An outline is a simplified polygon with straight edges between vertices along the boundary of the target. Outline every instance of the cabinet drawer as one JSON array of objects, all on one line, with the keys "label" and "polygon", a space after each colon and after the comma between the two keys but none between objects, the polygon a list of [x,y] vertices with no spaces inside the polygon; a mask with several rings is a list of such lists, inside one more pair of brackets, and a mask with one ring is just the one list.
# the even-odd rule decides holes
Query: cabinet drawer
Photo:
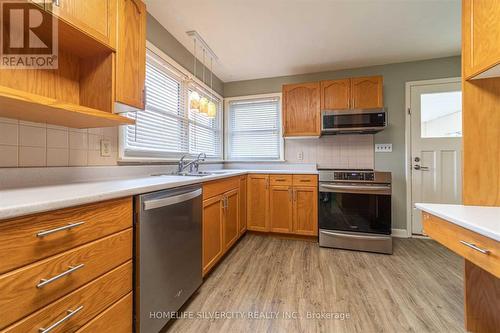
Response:
[{"label": "cabinet drawer", "polygon": [[19,269],[0,276],[0,328],[4,327],[52,302],[65,295],[132,258],[132,228],[110,236]]},{"label": "cabinet drawer", "polygon": [[292,185],[292,175],[270,175],[270,184],[273,185]]},{"label": "cabinet drawer", "polygon": [[[72,311],[79,310],[55,328],[55,332],[74,332],[95,317],[98,318],[109,310],[105,309],[113,305],[113,303],[125,296],[131,298],[132,282],[132,261],[129,261],[122,265],[64,297],[36,312],[24,318],[6,329],[3,333],[39,333],[39,328],[47,328],[70,314],[68,311]],[[121,315],[125,323],[128,314],[124,311]],[[93,332],[103,332],[100,329]],[[130,318],[132,314],[130,308]]]},{"label": "cabinet drawer", "polygon": [[317,186],[318,181],[317,180],[317,175],[293,175],[293,185],[296,186]]},{"label": "cabinet drawer", "polygon": [[[59,210],[51,212],[7,220],[0,222],[0,270],[0,274],[81,245],[131,227],[133,218],[132,211],[132,198],[126,198]],[[51,231],[55,231],[44,236],[38,234]],[[75,227],[67,228],[69,224]]]},{"label": "cabinet drawer", "polygon": [[205,200],[215,196],[220,195],[231,190],[239,187],[239,176],[233,177],[225,179],[208,182],[203,184],[203,200]]},{"label": "cabinet drawer", "polygon": [[132,308],[133,300],[132,293],[130,293],[121,299],[106,310],[83,327],[76,332],[79,333],[93,333],[97,332],[102,333],[130,333],[133,331]]},{"label": "cabinet drawer", "polygon": [[[499,278],[500,278],[500,242],[491,239],[461,227],[425,212],[422,215],[424,232],[429,236],[464,258]],[[480,249],[489,251],[488,255],[480,252]]]}]

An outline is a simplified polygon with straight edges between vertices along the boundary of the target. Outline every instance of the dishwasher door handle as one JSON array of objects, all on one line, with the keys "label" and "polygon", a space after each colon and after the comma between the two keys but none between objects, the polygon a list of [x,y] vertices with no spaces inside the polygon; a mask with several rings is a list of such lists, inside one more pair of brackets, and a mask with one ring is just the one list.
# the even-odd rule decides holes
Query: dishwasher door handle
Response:
[{"label": "dishwasher door handle", "polygon": [[144,202],[144,210],[149,210],[167,206],[183,202],[194,198],[202,194],[202,189],[198,189],[192,192],[184,193],[179,195],[168,197],[157,199],[152,199]]}]

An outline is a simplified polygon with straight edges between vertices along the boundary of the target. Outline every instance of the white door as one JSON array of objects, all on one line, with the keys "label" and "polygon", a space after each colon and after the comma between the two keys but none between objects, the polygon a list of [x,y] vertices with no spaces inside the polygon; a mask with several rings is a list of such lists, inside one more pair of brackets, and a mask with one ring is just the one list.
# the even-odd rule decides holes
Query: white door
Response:
[{"label": "white door", "polygon": [[442,203],[457,204],[461,203],[462,179],[462,119],[461,86],[460,81],[451,78],[448,83],[428,84],[415,84],[410,86],[411,129],[411,174],[412,234],[423,234],[420,212],[414,208],[414,203]]}]

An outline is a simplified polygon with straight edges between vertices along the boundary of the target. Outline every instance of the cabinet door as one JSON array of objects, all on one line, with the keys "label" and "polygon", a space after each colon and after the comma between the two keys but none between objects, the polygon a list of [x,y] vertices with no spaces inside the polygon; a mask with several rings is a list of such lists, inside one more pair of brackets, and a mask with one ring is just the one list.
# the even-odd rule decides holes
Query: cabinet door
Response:
[{"label": "cabinet door", "polygon": [[294,192],[293,219],[294,217],[293,226],[293,230],[295,234],[317,236],[318,232],[318,196],[317,187],[294,187]]},{"label": "cabinet door", "polygon": [[100,41],[114,47],[115,36],[114,36],[116,21],[116,0],[60,0],[58,1],[50,1],[46,4],[46,8],[63,20],[80,30]]},{"label": "cabinet door", "polygon": [[292,232],[293,215],[292,186],[279,186],[271,186],[270,193],[270,232],[288,233]]},{"label": "cabinet door", "polygon": [[500,65],[500,25],[497,18],[500,17],[500,1],[494,1],[464,0],[462,3],[462,55],[464,77],[467,79],[480,73],[496,65]]},{"label": "cabinet door", "polygon": [[369,77],[351,78],[351,96],[352,100],[351,104],[351,108],[358,109],[383,108],[383,78],[380,76],[372,76],[374,77]]},{"label": "cabinet door", "polygon": [[339,80],[321,81],[321,110],[333,110],[350,109],[350,86],[351,84],[350,79],[343,79]]},{"label": "cabinet door", "polygon": [[204,276],[217,262],[223,254],[223,219],[222,196],[217,196],[203,201],[203,225],[202,232],[203,236],[202,243],[203,271]]},{"label": "cabinet door", "polygon": [[248,188],[247,195],[247,229],[257,231],[269,231],[268,213],[269,211],[269,175],[249,175],[247,184]]},{"label": "cabinet door", "polygon": [[308,83],[289,85],[283,85],[283,116],[284,136],[320,136],[320,85],[318,81],[313,83]]},{"label": "cabinet door", "polygon": [[242,176],[240,179],[240,191],[239,196],[240,200],[239,213],[240,211],[239,228],[239,232],[241,236],[247,229],[247,176]]},{"label": "cabinet door", "polygon": [[146,6],[139,0],[118,0],[117,46],[116,57],[116,101],[140,109],[145,109],[144,100],[146,44]]},{"label": "cabinet door", "polygon": [[223,231],[223,245],[224,251],[228,250],[236,241],[238,238],[239,232],[238,228],[239,222],[239,189],[235,189],[226,193],[223,198],[224,206]]}]

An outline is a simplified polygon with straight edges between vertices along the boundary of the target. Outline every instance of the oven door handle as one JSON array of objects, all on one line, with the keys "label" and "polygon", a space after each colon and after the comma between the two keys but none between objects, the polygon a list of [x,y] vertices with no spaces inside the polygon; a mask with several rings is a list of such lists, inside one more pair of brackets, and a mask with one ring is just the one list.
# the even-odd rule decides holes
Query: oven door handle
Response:
[{"label": "oven door handle", "polygon": [[352,239],[360,239],[367,240],[365,239],[376,240],[387,240],[392,235],[377,236],[373,235],[375,236],[369,235],[368,237],[365,233],[365,235],[356,235],[340,233],[324,231],[325,230],[320,230],[320,233],[326,235],[340,237]]},{"label": "oven door handle", "polygon": [[321,184],[319,188],[319,189],[321,193],[323,188],[329,190],[355,190],[366,191],[364,190],[373,191],[383,191],[390,190],[392,186],[388,185],[373,186],[351,185],[327,185]]}]

